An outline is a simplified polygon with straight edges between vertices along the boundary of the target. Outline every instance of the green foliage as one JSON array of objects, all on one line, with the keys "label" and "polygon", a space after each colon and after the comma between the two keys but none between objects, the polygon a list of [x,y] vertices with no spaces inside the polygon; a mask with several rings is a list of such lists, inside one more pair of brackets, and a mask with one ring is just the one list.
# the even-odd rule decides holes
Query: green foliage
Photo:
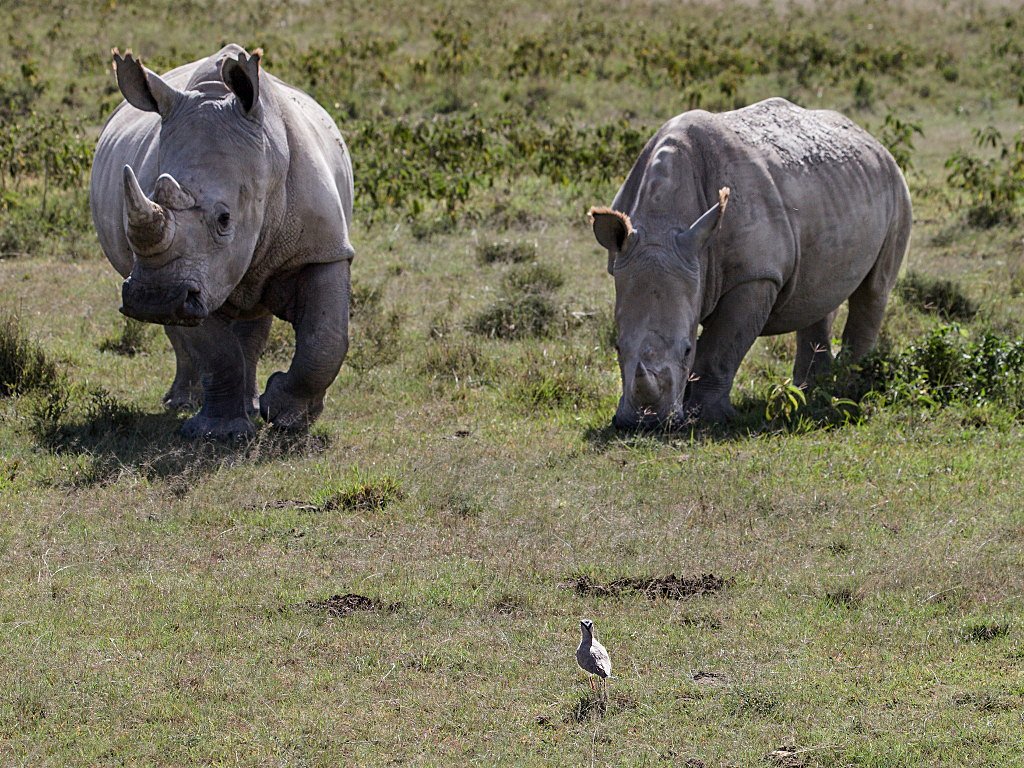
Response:
[{"label": "green foliage", "polygon": [[505,276],[497,300],[471,318],[467,325],[468,329],[483,336],[512,340],[533,337],[547,337],[556,332],[556,321],[563,315],[552,294],[563,285],[564,277],[556,267],[540,263],[515,265]]},{"label": "green foliage", "polygon": [[98,348],[102,351],[111,352],[123,356],[131,357],[144,352],[154,336],[155,325],[124,316],[120,336],[107,338],[100,343]]},{"label": "green foliage", "polygon": [[61,378],[56,363],[52,361],[40,346],[29,338],[17,317],[4,313],[0,317],[0,397],[13,395],[31,391],[53,389]]},{"label": "green foliage", "polygon": [[351,322],[349,351],[345,362],[354,369],[363,371],[390,364],[399,358],[400,351],[402,316],[395,310],[385,310],[383,306],[383,285],[353,286],[350,304]]},{"label": "green foliage", "polygon": [[998,224],[1016,221],[1019,216],[1019,202],[1024,189],[1024,132],[1017,134],[1012,143],[1003,140],[1002,134],[993,126],[975,130],[976,146],[994,151],[996,155],[985,158],[958,149],[946,162],[948,172],[947,181],[951,186],[963,192],[967,197],[966,220],[972,227],[987,228]]},{"label": "green foliage", "polygon": [[901,299],[919,311],[937,314],[945,320],[957,320],[968,321],[974,318],[978,310],[978,304],[964,293],[962,287],[954,281],[938,278],[934,278],[909,270],[898,283],[896,290]]},{"label": "green foliage", "polygon": [[536,243],[519,241],[502,240],[483,243],[477,247],[478,261],[482,264],[505,263],[521,263],[536,259],[537,249]]},{"label": "green foliage", "polygon": [[369,511],[380,512],[393,503],[403,499],[405,494],[398,479],[394,475],[387,473],[370,473],[353,468],[344,480],[328,482],[313,495],[312,502],[319,511],[343,510],[348,511]]},{"label": "green foliage", "polygon": [[807,399],[804,390],[794,384],[790,378],[782,382],[770,385],[765,394],[765,417],[769,422],[779,420],[789,424],[803,406],[807,405]]},{"label": "green foliage", "polygon": [[912,156],[915,148],[913,142],[914,135],[923,136],[923,131],[920,124],[902,120],[893,113],[887,113],[880,131],[877,136],[880,141],[889,151],[898,165],[905,173],[913,167]]},{"label": "green foliage", "polygon": [[447,336],[434,341],[427,346],[421,371],[432,378],[451,381],[457,385],[474,386],[484,383],[491,378],[494,367],[493,361],[481,349],[475,341],[462,337],[451,337]]},{"label": "green foliage", "polygon": [[602,367],[605,361],[587,353],[582,354],[575,352],[562,356],[549,349],[529,349],[521,362],[508,377],[505,385],[512,399],[517,400],[531,409],[566,409],[577,411],[592,408],[601,402]]}]

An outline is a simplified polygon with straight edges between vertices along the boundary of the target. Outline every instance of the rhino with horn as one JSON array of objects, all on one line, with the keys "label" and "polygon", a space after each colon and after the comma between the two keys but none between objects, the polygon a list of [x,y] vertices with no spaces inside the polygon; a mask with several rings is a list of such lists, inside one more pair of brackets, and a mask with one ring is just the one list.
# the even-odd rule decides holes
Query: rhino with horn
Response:
[{"label": "rhino with horn", "polygon": [[[164,400],[169,408],[202,406],[181,428],[186,436],[229,437],[252,432],[254,414],[283,428],[305,428],[322,412],[326,389],[336,377],[347,351],[351,259],[354,254],[349,238],[353,198],[351,160],[345,143],[329,115],[309,97],[261,69],[262,52],[229,45],[212,55],[159,75],[145,67],[136,55],[113,51],[114,71],[124,102],[116,108],[100,135],[91,175],[90,198],[93,219],[103,251],[123,278],[121,313],[164,326],[176,354],[176,377]],[[296,351],[288,371],[272,374],[261,395],[256,384],[256,366],[275,315],[295,326]]]}]

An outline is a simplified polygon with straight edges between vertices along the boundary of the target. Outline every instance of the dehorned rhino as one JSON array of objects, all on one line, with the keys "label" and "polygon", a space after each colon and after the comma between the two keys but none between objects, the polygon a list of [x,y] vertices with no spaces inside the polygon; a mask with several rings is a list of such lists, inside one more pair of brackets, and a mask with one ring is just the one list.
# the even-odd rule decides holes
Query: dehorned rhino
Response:
[{"label": "dehorned rhino", "polygon": [[[213,55],[158,76],[131,54],[112,53],[117,82],[124,99],[103,127],[95,155],[90,188],[92,216],[104,252],[123,278],[121,312],[130,317],[164,325],[177,357],[176,376],[164,402],[173,408],[188,405],[201,381],[203,407],[181,427],[186,437],[228,437],[252,432],[255,412],[279,427],[304,428],[321,414],[326,389],[336,377],[347,351],[351,260],[354,254],[349,237],[353,198],[351,161],[345,144],[332,119],[312,98],[260,69],[261,50],[250,54],[237,45],[229,45]],[[296,349],[288,371],[271,374],[262,396],[256,388],[256,367],[274,315],[295,327]]]},{"label": "dehorned rhino", "polygon": [[909,241],[912,219],[911,201],[903,175],[887,149],[847,118],[835,112],[803,109],[777,97],[737,110],[716,114],[695,109],[666,122],[647,144],[609,208],[593,208],[590,213],[596,239],[608,252],[608,270],[614,277],[618,354],[623,390],[613,422],[619,428],[678,425],[694,419],[723,420],[734,414],[729,395],[739,365],[757,337],[796,331],[797,344],[793,380],[805,386],[832,364],[831,329],[838,308],[845,299],[850,303],[842,340],[843,353],[855,361],[875,344],[887,302]]}]

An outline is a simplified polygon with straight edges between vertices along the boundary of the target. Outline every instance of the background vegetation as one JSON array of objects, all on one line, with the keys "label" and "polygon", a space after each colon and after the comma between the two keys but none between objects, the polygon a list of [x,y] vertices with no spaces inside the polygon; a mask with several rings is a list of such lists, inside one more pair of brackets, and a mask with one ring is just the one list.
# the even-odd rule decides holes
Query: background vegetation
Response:
[{"label": "background vegetation", "polygon": [[[20,765],[181,764],[510,764],[872,766],[1024,764],[1019,735],[1024,709],[1020,476],[1024,373],[1021,219],[1024,15],[1014,4],[983,0],[772,3],[472,3],[88,2],[4,4],[0,10],[0,612],[0,762]],[[86,175],[101,123],[119,101],[107,49],[132,47],[158,72],[212,52],[227,41],[265,49],[267,70],[311,92],[336,118],[353,151],[357,187],[352,352],[314,431],[292,439],[264,430],[246,446],[184,443],[158,404],[174,370],[169,346],[156,328],[124,322],[117,313],[119,279],[100,254],[88,215]],[[906,169],[916,209],[915,235],[878,354],[807,397],[789,384],[793,339],[761,339],[736,380],[741,418],[733,427],[675,435],[617,435],[607,426],[618,395],[609,278],[583,216],[590,204],[609,202],[644,141],[663,120],[687,108],[730,109],[772,95],[846,112],[881,138]],[[593,617],[617,670],[607,705],[594,699],[572,659],[582,615]],[[291,331],[276,325],[260,376],[288,365]]]}]

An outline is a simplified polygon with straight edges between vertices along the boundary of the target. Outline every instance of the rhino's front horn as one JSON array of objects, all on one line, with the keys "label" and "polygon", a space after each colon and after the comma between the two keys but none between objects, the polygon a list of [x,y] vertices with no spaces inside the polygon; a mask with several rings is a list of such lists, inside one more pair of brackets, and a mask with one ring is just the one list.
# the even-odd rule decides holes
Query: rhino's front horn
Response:
[{"label": "rhino's front horn", "polygon": [[634,375],[633,386],[634,404],[638,406],[656,406],[661,400],[661,386],[655,373],[651,371],[640,361],[637,365]]},{"label": "rhino's front horn", "polygon": [[170,246],[173,240],[175,227],[171,211],[147,197],[141,188],[133,170],[129,165],[125,165],[123,171],[127,222],[126,235],[133,250],[139,257],[155,256],[165,252]]}]

